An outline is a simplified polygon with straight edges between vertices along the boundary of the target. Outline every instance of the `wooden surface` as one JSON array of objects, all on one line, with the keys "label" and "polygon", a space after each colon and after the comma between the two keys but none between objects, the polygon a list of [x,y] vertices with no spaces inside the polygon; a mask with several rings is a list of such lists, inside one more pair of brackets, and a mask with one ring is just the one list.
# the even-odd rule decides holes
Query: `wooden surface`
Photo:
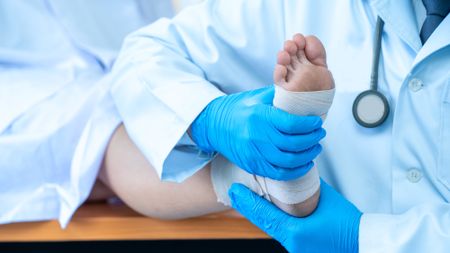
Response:
[{"label": "wooden surface", "polygon": [[56,221],[38,222],[20,223],[0,225],[0,242],[41,241],[81,241],[100,240],[172,240],[195,239],[257,239],[268,238],[267,235],[233,211],[189,219],[174,221],[165,221],[148,218],[140,215],[123,205],[93,204],[88,204],[83,206],[79,209],[66,229],[62,230]]}]

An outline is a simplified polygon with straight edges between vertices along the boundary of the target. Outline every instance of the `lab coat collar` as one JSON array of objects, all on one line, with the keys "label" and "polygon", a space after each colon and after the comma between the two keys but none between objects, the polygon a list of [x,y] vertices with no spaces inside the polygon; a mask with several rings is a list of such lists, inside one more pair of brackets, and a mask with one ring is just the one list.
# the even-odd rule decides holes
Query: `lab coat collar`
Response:
[{"label": "lab coat collar", "polygon": [[415,66],[432,54],[437,51],[449,45],[450,45],[450,15],[447,15],[445,19],[441,23],[431,35],[418,53],[414,62],[412,66]]},{"label": "lab coat collar", "polygon": [[386,25],[387,25],[397,33],[401,39],[405,41],[416,53],[420,50],[422,46],[417,25],[415,19],[415,13],[412,1],[410,0],[372,0],[372,5],[375,9],[378,15],[382,18]]}]

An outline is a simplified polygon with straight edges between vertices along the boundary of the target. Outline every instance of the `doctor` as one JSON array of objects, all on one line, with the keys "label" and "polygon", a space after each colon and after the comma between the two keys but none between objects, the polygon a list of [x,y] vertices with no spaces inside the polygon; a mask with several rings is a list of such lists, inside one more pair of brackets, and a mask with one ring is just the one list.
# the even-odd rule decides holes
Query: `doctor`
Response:
[{"label": "doctor", "polygon": [[[408,88],[403,87],[405,93],[416,93],[426,87],[421,79],[426,79],[435,86],[435,81],[443,78],[444,84],[441,106],[436,108],[428,107],[429,110],[440,111],[440,118],[423,120],[419,113],[412,118],[411,108],[401,108],[401,103],[397,101],[396,114],[402,113],[411,116],[394,115],[393,119],[408,122],[415,122],[413,128],[425,127],[432,122],[436,122],[439,127],[439,135],[442,139],[436,142],[431,141],[417,132],[407,130],[408,134],[398,134],[402,140],[403,147],[391,143],[392,167],[398,165],[392,169],[391,197],[393,214],[376,214],[368,212],[364,214],[343,196],[323,181],[320,204],[314,213],[307,218],[295,218],[283,212],[242,185],[234,184],[229,192],[233,206],[251,221],[278,241],[291,252],[359,252],[391,252],[446,252],[450,250],[450,216],[448,200],[448,189],[443,188],[443,202],[433,201],[431,194],[428,200],[424,193],[429,192],[420,181],[434,181],[422,177],[433,177],[433,172],[428,169],[433,168],[438,180],[448,188],[450,171],[449,154],[449,122],[450,112],[449,107],[450,73],[448,69],[433,78],[423,75],[420,79],[414,78],[408,82]],[[434,31],[446,17],[445,29],[450,30],[449,14],[450,1],[432,1],[422,0],[427,12],[426,18],[418,12],[422,7],[417,1],[413,1],[416,12],[417,23],[421,24],[420,37],[422,44],[426,42]],[[449,32],[441,38],[433,34],[434,39],[444,42],[438,48],[445,49],[446,53],[429,51],[428,54],[435,54],[433,58],[428,59],[427,65],[433,65],[432,61],[446,60],[447,66],[450,59],[449,50]],[[426,53],[419,51],[408,76],[414,75],[414,69],[419,69],[424,74],[430,70],[420,62]],[[416,104],[425,104],[418,101],[410,94],[403,106],[418,109]],[[399,167],[419,162],[423,168],[412,168],[404,170]],[[414,148],[415,145],[428,145],[435,152],[420,148]],[[401,202],[407,211],[397,212]],[[407,207],[408,199],[410,203],[421,203],[413,207]],[[395,139],[396,130],[392,129],[391,142]],[[355,112],[356,98],[353,110],[356,121],[360,120]],[[394,121],[393,127],[402,128],[400,123]],[[437,162],[436,167],[429,165],[434,158]],[[415,196],[422,200],[411,201]],[[416,140],[406,140],[407,135]],[[417,156],[410,153],[417,152],[421,154]],[[368,127],[378,127],[377,123]],[[422,50],[428,49],[426,43]],[[395,153],[394,147],[400,149]],[[439,93],[435,99],[439,101]],[[390,16],[384,18],[389,21]]]},{"label": "doctor", "polygon": [[[318,208],[310,217],[297,219],[285,214],[241,185],[235,185],[229,190],[234,207],[292,252],[449,252],[450,246],[450,16],[444,11],[449,1],[391,0],[289,1],[241,0],[237,1],[209,1],[185,11],[172,20],[162,20],[128,37],[124,52],[119,58],[117,67],[126,70],[119,81],[115,82],[111,93],[132,139],[155,168],[162,179],[180,181],[191,175],[207,163],[212,158],[186,148],[186,143],[192,142],[186,132],[196,118],[205,117],[204,112],[218,96],[262,87],[272,84],[271,77],[277,51],[285,40],[297,32],[316,35],[324,44],[327,51],[328,65],[335,78],[336,94],[325,125],[327,136],[322,142],[323,151],[316,161],[322,178],[322,194]],[[385,96],[391,112],[380,126],[370,128],[360,125],[351,111],[355,98],[369,87],[372,66],[375,29],[378,16],[385,22],[381,33],[377,90]],[[245,145],[245,141],[239,139],[239,125],[223,126],[219,121],[217,138],[211,150],[230,149],[229,159],[235,162],[240,144]],[[250,166],[251,158],[240,161],[259,175],[288,180],[294,174],[279,176],[276,170],[259,170],[258,166]],[[132,63],[133,68],[122,67],[120,62]]]}]

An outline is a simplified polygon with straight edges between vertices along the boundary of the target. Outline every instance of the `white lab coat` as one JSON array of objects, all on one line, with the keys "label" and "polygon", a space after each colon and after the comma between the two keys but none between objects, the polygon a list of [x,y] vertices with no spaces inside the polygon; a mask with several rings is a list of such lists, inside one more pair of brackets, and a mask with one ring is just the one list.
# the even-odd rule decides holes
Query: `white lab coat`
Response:
[{"label": "white lab coat", "polygon": [[[317,0],[252,0],[220,1],[209,1],[186,10],[173,19],[161,20],[136,32],[127,38],[113,74],[115,78],[111,93],[118,111],[131,137],[164,180],[180,181],[191,175],[211,159],[201,155],[185,133],[192,121],[211,100],[221,95],[272,85],[272,75],[277,52],[294,33],[314,34],[322,40],[327,51],[328,63],[336,81],[336,95],[325,124],[328,134],[323,142],[324,150],[316,162],[322,177],[364,212],[361,222],[359,240],[360,252],[450,252],[450,16],[447,16],[422,48],[418,25],[411,0],[343,0],[339,1]],[[374,129],[363,128],[356,123],[352,115],[352,103],[358,94],[369,87],[374,32],[377,14],[385,21],[380,65],[379,90],[388,97],[391,107],[391,114],[383,125]]]}]

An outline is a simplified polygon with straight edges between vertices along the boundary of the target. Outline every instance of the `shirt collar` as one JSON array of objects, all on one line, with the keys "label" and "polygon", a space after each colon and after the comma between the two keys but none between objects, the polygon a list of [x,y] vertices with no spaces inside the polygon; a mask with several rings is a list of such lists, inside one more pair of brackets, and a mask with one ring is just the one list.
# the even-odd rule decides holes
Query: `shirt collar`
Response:
[{"label": "shirt collar", "polygon": [[405,41],[416,53],[421,49],[422,45],[419,34],[419,30],[416,23],[415,11],[411,0],[374,0],[371,2],[378,15],[382,18],[386,25],[387,25],[397,33],[401,39]]},{"label": "shirt collar", "polygon": [[414,66],[416,65],[435,52],[445,47],[450,45],[450,15],[447,15],[446,17],[439,25],[436,29],[431,35],[418,53],[418,54],[413,64]]}]

